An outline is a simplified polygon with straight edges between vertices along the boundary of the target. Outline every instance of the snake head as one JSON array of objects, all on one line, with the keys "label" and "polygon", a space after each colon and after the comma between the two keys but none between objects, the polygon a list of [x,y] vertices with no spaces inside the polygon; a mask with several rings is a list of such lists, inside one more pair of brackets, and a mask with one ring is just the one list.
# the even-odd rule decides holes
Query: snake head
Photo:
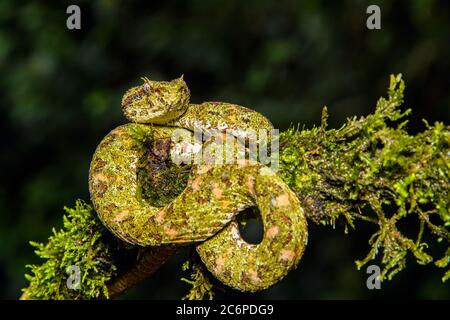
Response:
[{"label": "snake head", "polygon": [[189,104],[190,92],[182,76],[171,81],[152,81],[145,77],[142,78],[144,84],[132,88],[127,91],[123,97],[122,102],[122,109],[126,118],[133,122],[142,123],[146,123],[163,124],[179,117],[185,112]]}]

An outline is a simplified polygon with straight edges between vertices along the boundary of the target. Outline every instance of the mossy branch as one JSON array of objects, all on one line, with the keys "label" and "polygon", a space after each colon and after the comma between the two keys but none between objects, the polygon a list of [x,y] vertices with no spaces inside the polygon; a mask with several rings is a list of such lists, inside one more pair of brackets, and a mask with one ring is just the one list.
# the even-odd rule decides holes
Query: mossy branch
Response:
[{"label": "mossy branch", "polygon": [[[344,219],[346,226],[355,229],[355,222],[359,220],[373,223],[378,226],[378,231],[368,240],[371,249],[365,258],[356,262],[358,269],[381,253],[384,268],[380,276],[381,280],[390,279],[406,266],[406,257],[409,252],[413,254],[419,264],[427,264],[434,260],[426,251],[428,244],[423,241],[423,231],[428,230],[436,241],[450,243],[450,216],[449,212],[450,204],[450,128],[441,123],[436,123],[432,126],[425,122],[425,131],[416,135],[409,135],[406,130],[408,110],[402,112],[399,108],[403,101],[404,83],[400,75],[391,76],[387,99],[383,98],[379,99],[374,113],[366,117],[349,119],[340,129],[327,130],[327,108],[323,110],[321,126],[310,130],[300,130],[292,128],[283,133],[280,138],[281,152],[281,175],[308,208],[309,218],[316,223],[334,226],[338,219]],[[416,239],[408,238],[398,230],[398,222],[408,217],[417,220],[409,219],[408,226],[416,223],[418,227]],[[446,267],[450,258],[448,249],[436,264],[440,267]],[[449,277],[448,271],[442,280]]]},{"label": "mossy branch", "polygon": [[[107,283],[117,274],[117,267],[113,260],[115,252],[119,243],[111,237],[100,221],[92,212],[92,207],[79,199],[73,208],[65,208],[66,214],[63,218],[64,222],[63,229],[59,231],[53,230],[53,234],[45,245],[41,243],[29,242],[36,248],[35,253],[46,261],[40,265],[28,265],[32,273],[25,276],[30,283],[28,288],[24,289],[22,298],[31,299],[89,299],[103,297],[108,297]],[[68,269],[72,266],[79,266],[82,290],[74,290],[68,288],[67,281],[69,276]]]},{"label": "mossy branch", "polygon": [[[309,220],[315,223],[334,227],[339,220],[345,222],[345,231],[356,228],[357,221],[375,224],[378,229],[369,240],[370,250],[366,257],[356,262],[358,269],[381,254],[382,272],[380,276],[381,280],[390,279],[405,267],[408,254],[412,254],[419,264],[435,263],[437,267],[448,268],[450,261],[450,143],[450,128],[441,123],[430,125],[425,122],[425,130],[417,135],[409,135],[406,129],[407,120],[410,110],[400,111],[405,87],[401,75],[391,76],[387,99],[380,98],[373,114],[360,118],[351,118],[339,129],[327,129],[327,108],[323,110],[321,126],[307,130],[289,129],[280,135],[280,175],[296,193],[306,209]],[[103,226],[89,205],[78,201],[73,209],[66,208],[63,230],[54,233],[46,245],[34,243],[37,255],[47,260],[42,264],[30,266],[32,274],[26,276],[31,283],[24,291],[23,299],[79,299],[108,298],[108,290],[118,294],[150,275],[165,261],[162,257],[155,257],[147,250],[130,247],[113,238]],[[212,287],[201,265],[194,264],[191,280],[186,280],[194,287],[185,298],[200,299],[206,296],[212,297]],[[72,265],[79,266],[82,274],[80,291],[67,289],[67,268]],[[447,248],[440,258],[432,257],[426,250],[438,242],[445,243]],[[408,227],[418,226],[415,237],[407,236],[398,229],[399,221],[407,220]],[[132,281],[121,281],[131,270],[137,270],[139,276],[134,272]],[[423,240],[425,232],[435,241],[427,243]],[[441,279],[445,282],[450,276],[449,269]]]}]

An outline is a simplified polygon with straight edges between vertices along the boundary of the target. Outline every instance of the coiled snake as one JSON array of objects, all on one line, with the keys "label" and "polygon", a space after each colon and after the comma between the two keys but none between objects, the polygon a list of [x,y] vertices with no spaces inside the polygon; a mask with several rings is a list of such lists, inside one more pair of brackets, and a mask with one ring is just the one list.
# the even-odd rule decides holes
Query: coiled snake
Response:
[{"label": "coiled snake", "polygon": [[[178,130],[192,137],[194,129],[206,131],[217,130],[231,132],[233,136],[248,138],[245,134],[251,130],[271,130],[272,126],[266,118],[257,112],[234,104],[211,102],[189,104],[190,93],[182,77],[169,82],[144,79],[144,83],[127,91],[122,101],[124,115],[132,122],[115,128],[101,142],[95,152],[90,166],[89,187],[92,201],[99,216],[107,228],[123,241],[140,246],[150,246],[155,249],[195,243],[198,254],[209,271],[223,283],[242,291],[256,291],[269,287],[285,276],[290,269],[296,266],[302,255],[307,241],[307,227],[304,212],[297,197],[282,180],[267,167],[256,161],[246,159],[218,165],[203,163],[193,165],[186,188],[170,203],[164,207],[153,207],[141,197],[137,174],[139,160],[148,150],[133,139],[133,132],[138,130],[154,140],[173,139],[174,133]],[[254,206],[259,209],[264,227],[264,235],[260,244],[249,244],[242,239],[235,217],[244,209]],[[170,148],[174,151],[174,142]]]}]

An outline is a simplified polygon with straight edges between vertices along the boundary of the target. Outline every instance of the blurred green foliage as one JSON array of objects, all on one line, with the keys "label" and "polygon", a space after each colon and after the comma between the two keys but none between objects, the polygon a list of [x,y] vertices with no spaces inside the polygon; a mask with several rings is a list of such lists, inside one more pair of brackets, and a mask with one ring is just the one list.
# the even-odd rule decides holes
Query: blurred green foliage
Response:
[{"label": "blurred green foliage", "polygon": [[[183,73],[192,93],[192,101],[215,100],[232,102],[251,107],[269,117],[277,128],[286,129],[290,123],[319,124],[322,105],[329,105],[330,127],[339,127],[347,117],[372,113],[375,100],[384,93],[389,73],[402,73],[407,83],[406,105],[413,110],[408,130],[414,132],[425,129],[421,120],[450,122],[450,94],[448,87],[450,68],[450,5],[447,1],[415,0],[377,1],[382,13],[382,30],[370,31],[365,26],[366,8],[372,1],[347,0],[336,2],[324,1],[206,0],[145,2],[117,0],[76,1],[82,12],[82,30],[66,29],[66,11],[69,1],[25,1],[1,0],[0,5],[0,125],[2,132],[0,160],[2,170],[0,174],[0,297],[15,299],[25,285],[25,265],[38,261],[28,240],[45,241],[53,226],[61,226],[62,207],[78,198],[88,199],[87,178],[90,159],[98,142],[112,129],[125,121],[120,112],[120,96],[144,75],[157,80],[174,78]],[[251,297],[270,298],[382,298],[388,297],[450,298],[449,288],[440,281],[441,274],[430,267],[408,265],[407,270],[376,291],[367,291],[365,271],[356,271],[353,260],[365,256],[367,235],[372,231],[361,225],[359,231],[344,235],[340,226],[335,230],[311,225],[309,246],[299,268],[278,285]],[[175,257],[157,276],[144,283],[127,296],[135,298],[178,298],[186,292],[187,284],[180,282],[182,257]],[[249,297],[236,292],[228,292],[217,297]]]}]

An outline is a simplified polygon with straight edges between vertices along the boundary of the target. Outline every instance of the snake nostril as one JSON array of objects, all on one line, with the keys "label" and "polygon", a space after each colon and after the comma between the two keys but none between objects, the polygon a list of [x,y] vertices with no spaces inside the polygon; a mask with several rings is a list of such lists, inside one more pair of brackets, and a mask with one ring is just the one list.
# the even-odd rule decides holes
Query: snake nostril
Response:
[{"label": "snake nostril", "polygon": [[264,235],[264,227],[259,210],[255,207],[251,207],[253,208],[248,208],[241,212],[239,216],[240,216],[239,223],[239,228],[240,234],[244,241],[250,244],[254,244],[255,245],[261,243]]}]

